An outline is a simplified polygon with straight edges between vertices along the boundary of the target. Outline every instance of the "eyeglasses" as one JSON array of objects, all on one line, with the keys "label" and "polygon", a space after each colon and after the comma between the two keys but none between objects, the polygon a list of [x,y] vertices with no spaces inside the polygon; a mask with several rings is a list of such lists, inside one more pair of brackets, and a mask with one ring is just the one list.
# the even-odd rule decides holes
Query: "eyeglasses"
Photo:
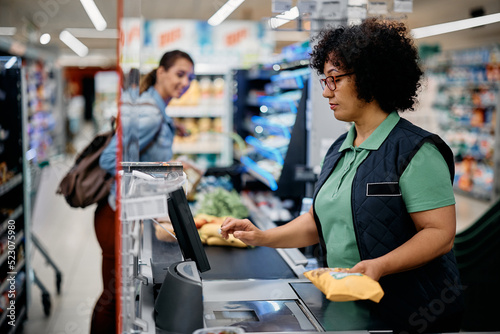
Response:
[{"label": "eyeglasses", "polygon": [[336,82],[336,81],[338,78],[354,74],[354,72],[349,72],[351,73],[347,73],[335,76],[329,76],[324,79],[320,79],[320,81],[323,91],[325,88],[325,86],[329,86],[328,87],[331,91],[335,91],[337,87]]}]

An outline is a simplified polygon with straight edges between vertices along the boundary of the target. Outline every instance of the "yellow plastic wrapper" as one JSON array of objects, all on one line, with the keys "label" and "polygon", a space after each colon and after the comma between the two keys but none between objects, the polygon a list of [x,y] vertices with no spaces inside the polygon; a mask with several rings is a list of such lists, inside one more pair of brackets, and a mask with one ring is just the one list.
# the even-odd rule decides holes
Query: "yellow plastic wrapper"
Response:
[{"label": "yellow plastic wrapper", "polygon": [[379,283],[368,276],[360,273],[348,273],[344,271],[348,269],[334,268],[320,268],[303,273],[309,279],[319,290],[325,294],[327,299],[333,301],[347,301],[364,300],[368,299],[378,303],[384,295],[384,292]]}]

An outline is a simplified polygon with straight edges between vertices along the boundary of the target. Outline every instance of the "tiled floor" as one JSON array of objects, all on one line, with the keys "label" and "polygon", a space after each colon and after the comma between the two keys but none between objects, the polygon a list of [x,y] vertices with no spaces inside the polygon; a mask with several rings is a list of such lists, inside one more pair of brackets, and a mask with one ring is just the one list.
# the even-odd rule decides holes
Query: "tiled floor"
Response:
[{"label": "tiled floor", "polygon": [[[31,302],[29,310],[29,318],[24,327],[24,334],[79,334],[88,333],[90,316],[95,301],[101,289],[100,270],[100,249],[96,240],[93,227],[93,207],[86,209],[73,209],[69,207],[61,196],[55,195],[56,187],[65,171],[69,168],[69,164],[62,161],[56,161],[44,169],[33,214],[32,230],[38,237],[62,271],[63,275],[61,294],[57,296],[54,272],[36,250],[32,254],[32,267],[50,292],[52,305],[50,315],[46,317],[43,311],[40,288],[31,286]],[[457,196],[457,208],[458,218],[457,231],[463,230],[479,217],[488,207],[487,203],[472,200],[468,198]]]}]

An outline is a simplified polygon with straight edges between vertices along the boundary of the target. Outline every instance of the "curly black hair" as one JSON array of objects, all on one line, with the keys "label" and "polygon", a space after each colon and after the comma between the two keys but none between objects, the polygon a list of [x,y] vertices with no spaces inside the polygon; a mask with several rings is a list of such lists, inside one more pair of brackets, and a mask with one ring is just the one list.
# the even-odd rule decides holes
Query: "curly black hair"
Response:
[{"label": "curly black hair", "polygon": [[323,74],[325,62],[330,62],[339,69],[355,73],[355,83],[359,98],[368,102],[375,100],[385,112],[412,110],[417,99],[417,92],[421,85],[420,80],[423,74],[419,64],[418,52],[404,24],[400,22],[384,21],[373,18],[369,18],[359,25],[331,28],[322,31],[313,39],[319,41],[312,49],[310,65],[319,75]]}]

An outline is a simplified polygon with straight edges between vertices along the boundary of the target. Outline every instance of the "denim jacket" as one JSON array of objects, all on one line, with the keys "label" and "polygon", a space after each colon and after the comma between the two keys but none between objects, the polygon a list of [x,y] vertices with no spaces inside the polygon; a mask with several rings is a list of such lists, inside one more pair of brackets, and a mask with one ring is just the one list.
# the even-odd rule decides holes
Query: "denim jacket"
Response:
[{"label": "denim jacket", "polygon": [[[123,93],[120,115],[122,129],[123,161],[137,161],[137,156],[139,156],[139,161],[148,162],[163,162],[171,160],[173,155],[172,150],[172,145],[175,132],[174,122],[166,113],[166,108],[167,104],[153,87],[150,88],[133,101],[127,93]],[[102,168],[115,177],[117,165],[116,161],[117,145],[117,138],[115,133],[110,143],[106,148],[101,155],[99,163]],[[107,201],[113,209],[116,209],[116,182],[114,183]]]}]

